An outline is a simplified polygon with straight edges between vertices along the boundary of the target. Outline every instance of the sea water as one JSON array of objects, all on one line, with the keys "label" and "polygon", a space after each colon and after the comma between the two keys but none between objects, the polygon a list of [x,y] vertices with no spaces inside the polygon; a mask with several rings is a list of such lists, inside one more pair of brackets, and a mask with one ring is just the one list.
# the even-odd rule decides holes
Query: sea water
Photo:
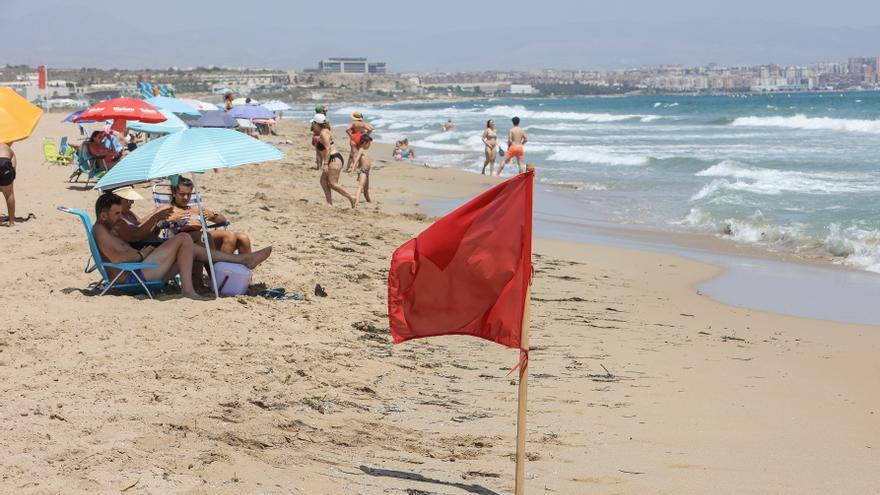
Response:
[{"label": "sea water", "polygon": [[[421,162],[457,167],[479,173],[484,162],[481,135],[488,119],[495,119],[501,146],[506,149],[506,135],[512,116],[518,116],[529,137],[524,160],[537,164],[539,180],[575,190],[586,215],[603,221],[673,231],[697,231],[769,249],[823,257],[857,268],[880,273],[880,92],[699,96],[635,96],[604,98],[579,97],[552,99],[493,99],[452,103],[331,106],[330,119],[335,125],[347,125],[351,111],[362,111],[380,141],[393,142],[406,136]],[[442,132],[441,125],[450,118],[456,126],[452,132]],[[297,109],[295,117],[309,119],[309,110]],[[505,169],[505,176],[516,171],[514,162]]]}]

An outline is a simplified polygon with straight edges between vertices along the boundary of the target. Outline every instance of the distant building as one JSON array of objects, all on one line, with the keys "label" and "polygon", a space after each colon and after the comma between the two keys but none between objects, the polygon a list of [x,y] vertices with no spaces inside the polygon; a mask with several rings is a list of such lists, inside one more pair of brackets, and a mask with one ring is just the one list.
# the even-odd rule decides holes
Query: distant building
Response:
[{"label": "distant building", "polygon": [[387,74],[387,66],[385,62],[379,62],[369,61],[365,58],[330,58],[319,61],[317,71],[321,73],[338,74]]},{"label": "distant building", "polygon": [[510,94],[533,94],[537,92],[533,86],[529,84],[510,84]]}]

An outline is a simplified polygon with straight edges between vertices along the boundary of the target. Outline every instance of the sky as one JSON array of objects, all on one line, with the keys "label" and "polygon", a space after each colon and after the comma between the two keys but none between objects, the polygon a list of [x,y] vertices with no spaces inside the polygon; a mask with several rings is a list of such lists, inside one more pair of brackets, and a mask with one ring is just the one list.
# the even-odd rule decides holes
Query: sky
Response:
[{"label": "sky", "polygon": [[645,65],[678,64],[689,66],[705,64],[746,65],[773,63],[788,65],[827,61],[844,61],[849,56],[880,56],[880,3],[875,0],[798,1],[788,0],[743,0],[721,2],[682,0],[617,0],[593,1],[559,0],[488,2],[453,0],[293,1],[189,0],[112,3],[75,0],[0,0],[3,41],[0,45],[0,64],[45,64],[51,67],[148,68],[187,67],[215,65],[300,70],[316,66],[319,59],[337,56],[352,56],[387,62],[392,72],[429,72],[550,68],[569,69],[618,69]]}]

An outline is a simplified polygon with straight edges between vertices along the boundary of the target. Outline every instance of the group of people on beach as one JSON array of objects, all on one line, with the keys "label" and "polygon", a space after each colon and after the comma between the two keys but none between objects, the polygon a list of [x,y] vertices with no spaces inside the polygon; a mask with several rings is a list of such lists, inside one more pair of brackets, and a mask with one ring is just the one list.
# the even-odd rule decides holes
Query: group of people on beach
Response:
[{"label": "group of people on beach", "polygon": [[[523,172],[522,160],[524,155],[524,146],[528,140],[527,132],[519,126],[520,118],[516,116],[512,118],[513,127],[508,131],[508,148],[506,152],[498,146],[498,137],[494,119],[489,119],[482,134],[481,139],[485,147],[484,151],[485,157],[481,174],[486,175],[486,169],[489,168],[489,175],[501,175],[506,165],[514,158],[516,159],[519,173]],[[442,132],[449,132],[455,129],[455,125],[450,118],[441,126]],[[495,164],[499,152],[503,154],[504,158],[495,174]]]},{"label": "group of people on beach", "polygon": [[[199,299],[198,290],[205,289],[204,276],[208,255],[202,239],[202,226],[197,206],[191,204],[194,185],[191,180],[181,177],[171,186],[171,204],[159,206],[143,217],[139,217],[130,210],[135,201],[143,198],[130,186],[102,193],[97,199],[95,205],[96,222],[91,229],[102,257],[109,263],[155,263],[159,266],[134,270],[123,283],[134,283],[158,280],[165,282],[178,275],[183,296]],[[270,256],[272,246],[253,252],[248,234],[220,229],[207,233],[213,262],[224,262],[243,265],[251,270]],[[204,221],[224,225],[227,221],[223,215],[203,207]],[[112,280],[119,276],[119,271],[112,267],[106,267]],[[159,235],[162,230],[168,230],[168,236],[164,239]]]},{"label": "group of people on beach", "polygon": [[[330,122],[327,117],[328,106],[320,104],[315,107],[315,114],[309,123],[312,134],[312,144],[316,153],[316,169],[321,171],[319,182],[324,192],[327,204],[332,206],[332,195],[334,191],[349,200],[352,208],[357,208],[362,195],[367,202],[371,202],[369,191],[369,183],[371,167],[371,160],[368,153],[373,139],[372,134],[374,127],[365,122],[362,112],[352,112],[351,121],[345,131],[349,138],[349,153],[347,162],[335,146]],[[351,175],[357,174],[357,192],[352,194],[338,183],[343,169]]]},{"label": "group of people on beach", "polygon": [[508,147],[506,152],[501,150],[504,154],[504,158],[498,168],[497,174],[494,174],[495,163],[500,147],[498,144],[497,132],[493,118],[488,120],[482,135],[482,141],[484,145],[485,160],[483,165],[482,174],[485,175],[487,166],[489,169],[489,175],[495,175],[500,176],[505,166],[514,158],[516,159],[519,174],[523,172],[522,160],[524,155],[524,146],[528,140],[527,132],[519,126],[520,122],[520,118],[515,116],[511,119],[513,125],[508,132]]}]

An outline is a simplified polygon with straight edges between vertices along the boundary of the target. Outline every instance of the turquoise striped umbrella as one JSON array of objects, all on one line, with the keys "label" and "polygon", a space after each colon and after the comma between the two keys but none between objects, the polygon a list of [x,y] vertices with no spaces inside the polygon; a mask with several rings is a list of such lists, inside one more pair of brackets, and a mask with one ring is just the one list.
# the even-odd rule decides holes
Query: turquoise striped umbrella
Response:
[{"label": "turquoise striped umbrella", "polygon": [[[190,128],[152,141],[138,148],[120,161],[96,184],[95,188],[105,191],[124,186],[178,174],[199,172],[213,168],[228,168],[246,164],[278,160],[284,157],[283,153],[276,148],[239,132],[227,129],[215,128]],[[201,201],[198,201],[199,216],[202,226],[202,242],[207,251],[209,268],[215,297],[220,297],[211,254],[211,249]],[[199,191],[193,175],[194,193]]]},{"label": "turquoise striped umbrella", "polygon": [[168,134],[181,131],[189,127],[179,117],[170,111],[160,108],[159,110],[166,118],[166,121],[154,124],[150,124],[136,121],[127,123],[127,129],[136,131],[158,134]]},{"label": "turquoise striped umbrella", "polygon": [[192,172],[198,172],[215,168],[228,168],[240,165],[278,160],[283,158],[284,154],[276,148],[237,131],[215,128],[190,128],[152,141],[139,147],[116,164],[96,185],[96,189],[107,190],[169,176]]}]

